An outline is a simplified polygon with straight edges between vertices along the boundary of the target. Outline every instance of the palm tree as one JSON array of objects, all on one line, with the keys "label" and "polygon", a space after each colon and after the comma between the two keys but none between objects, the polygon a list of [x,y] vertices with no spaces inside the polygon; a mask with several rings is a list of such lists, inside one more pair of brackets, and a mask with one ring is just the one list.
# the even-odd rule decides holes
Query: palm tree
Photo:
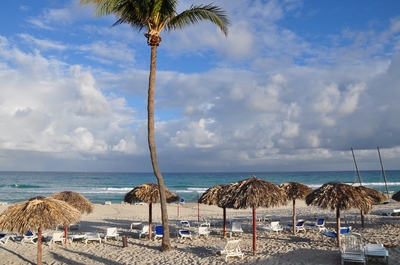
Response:
[{"label": "palm tree", "polygon": [[225,35],[227,35],[229,22],[225,11],[219,7],[211,4],[207,5],[192,6],[188,9],[178,14],[176,10],[179,0],[80,0],[77,6],[88,5],[92,5],[97,6],[93,14],[98,17],[112,14],[116,16],[117,20],[112,26],[126,23],[139,31],[146,30],[144,35],[147,39],[147,44],[151,47],[150,68],[148,88],[148,142],[151,160],[154,173],[158,181],[160,192],[163,230],[162,251],[171,250],[168,224],[167,205],[164,181],[158,166],[154,133],[154,104],[155,90],[156,68],[156,60],[157,48],[161,41],[160,34],[164,28],[167,31],[182,29],[190,25],[199,23],[201,21],[207,20],[218,26]]}]

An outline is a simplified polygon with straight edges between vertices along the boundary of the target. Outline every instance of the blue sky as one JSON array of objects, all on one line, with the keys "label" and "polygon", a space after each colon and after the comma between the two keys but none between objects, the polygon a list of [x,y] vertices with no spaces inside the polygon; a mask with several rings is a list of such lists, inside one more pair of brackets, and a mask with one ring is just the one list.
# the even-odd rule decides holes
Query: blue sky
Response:
[{"label": "blue sky", "polygon": [[[228,38],[224,36],[215,25],[206,22],[178,31],[160,34],[163,40],[158,49],[156,92],[156,140],[160,167],[163,172],[232,171],[286,171],[355,170],[350,149],[354,149],[360,170],[380,170],[377,147],[380,147],[385,169],[399,169],[400,149],[400,74],[400,2],[393,0],[318,1],[314,0],[239,1],[215,0],[214,4],[225,9],[231,22]],[[143,35],[126,25],[110,27],[116,20],[114,16],[93,18],[93,7],[77,7],[77,0],[7,1],[2,4],[1,20],[8,22],[1,25],[0,36],[0,170],[91,171],[152,171],[147,144],[146,103],[150,50]],[[185,10],[192,4],[209,4],[208,1],[180,1],[178,12]]]}]

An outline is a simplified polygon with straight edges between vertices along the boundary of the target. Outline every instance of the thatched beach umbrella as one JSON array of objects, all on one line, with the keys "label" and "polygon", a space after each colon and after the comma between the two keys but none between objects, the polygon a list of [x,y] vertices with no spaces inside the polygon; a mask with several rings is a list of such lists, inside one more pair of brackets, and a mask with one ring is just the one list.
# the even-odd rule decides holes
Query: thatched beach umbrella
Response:
[{"label": "thatched beach umbrella", "polygon": [[371,200],[371,204],[374,205],[378,205],[387,202],[387,197],[381,192],[375,189],[364,186],[358,186],[355,188],[362,192],[366,193],[366,194]]},{"label": "thatched beach umbrella", "polygon": [[310,187],[304,184],[297,182],[286,182],[288,183],[283,183],[278,186],[283,190],[286,195],[288,199],[293,201],[293,213],[292,217],[293,223],[293,234],[296,234],[296,227],[295,227],[297,222],[296,219],[296,199],[303,199],[313,191]]},{"label": "thatched beach umbrella", "polygon": [[230,185],[221,201],[220,205],[224,207],[238,209],[243,209],[252,208],[253,216],[253,254],[256,254],[256,208],[260,207],[264,207],[268,208],[287,204],[287,200],[285,195],[281,189],[276,185],[270,182],[254,177],[246,179]]},{"label": "thatched beach umbrella", "polygon": [[[94,205],[85,197],[79,193],[70,191],[63,191],[61,192],[55,193],[49,196],[51,198],[57,199],[65,202],[82,213],[88,213],[86,214],[92,213],[94,209]],[[65,242],[67,239],[68,229],[68,225],[64,225],[64,232]]]},{"label": "thatched beach umbrella", "polygon": [[229,187],[229,185],[223,184],[222,185],[218,185],[211,187],[205,191],[199,199],[198,202],[201,203],[211,205],[216,205],[222,208],[223,208],[223,237],[226,237],[226,207],[223,207],[220,203],[225,193]]},{"label": "thatched beach umbrella", "polygon": [[400,189],[399,191],[394,194],[393,193],[392,199],[396,201],[400,201]]},{"label": "thatched beach umbrella", "polygon": [[[160,200],[160,196],[159,189],[158,185],[153,183],[149,183],[147,184],[143,184],[136,187],[126,194],[124,198],[124,202],[130,203],[134,203],[138,201],[145,202],[149,204],[149,237],[151,240],[152,234],[152,204]],[[166,190],[166,197],[168,204],[179,200],[179,196],[176,195],[167,189]]]},{"label": "thatched beach umbrella", "polygon": [[337,246],[340,247],[341,246],[340,235],[340,210],[346,210],[352,208],[357,208],[367,213],[372,209],[371,200],[365,193],[361,192],[353,186],[346,184],[338,182],[330,182],[332,183],[327,183],[315,190],[306,197],[306,205],[312,205],[317,206],[323,209],[330,208],[332,211],[336,209],[336,216],[337,222],[336,231],[338,236],[337,239]]},{"label": "thatched beach umbrella", "polygon": [[[358,189],[360,192],[364,193],[370,198],[372,206],[373,205],[377,205],[385,203],[387,200],[386,196],[381,192],[377,190],[364,186],[357,186],[356,189]],[[361,225],[363,229],[364,227],[364,211],[361,210]]]},{"label": "thatched beach umbrella", "polygon": [[30,231],[38,231],[37,254],[37,264],[42,264],[42,231],[60,224],[64,225],[77,222],[80,218],[81,214],[79,211],[62,201],[51,198],[39,197],[35,197],[27,201],[15,203],[7,208],[0,216],[0,231],[18,232],[20,234],[24,234]]}]

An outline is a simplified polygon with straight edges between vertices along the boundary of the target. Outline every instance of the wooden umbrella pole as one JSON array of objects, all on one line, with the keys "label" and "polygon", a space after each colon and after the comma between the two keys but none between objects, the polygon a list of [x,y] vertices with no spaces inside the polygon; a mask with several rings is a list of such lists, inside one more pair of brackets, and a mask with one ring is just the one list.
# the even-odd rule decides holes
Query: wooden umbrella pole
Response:
[{"label": "wooden umbrella pole", "polygon": [[64,225],[64,244],[67,244],[67,234],[68,226],[66,225]]},{"label": "wooden umbrella pole", "polygon": [[256,208],[253,208],[253,255],[256,255],[256,228],[257,230],[256,222],[257,218],[256,213]]},{"label": "wooden umbrella pole", "polygon": [[226,207],[224,207],[223,210],[223,236],[225,239],[226,235]]},{"label": "wooden umbrella pole", "polygon": [[295,199],[293,199],[293,214],[292,218],[293,224],[293,234],[296,234],[297,230],[296,225],[296,206]]},{"label": "wooden umbrella pole", "polygon": [[340,210],[337,206],[336,211],[337,227],[336,226],[337,234],[337,247],[341,247],[341,243],[340,230]]},{"label": "wooden umbrella pole", "polygon": [[149,240],[153,239],[152,238],[152,203],[149,203]]},{"label": "wooden umbrella pole", "polygon": [[37,264],[40,265],[42,264],[42,230],[39,226],[38,232],[37,249]]}]

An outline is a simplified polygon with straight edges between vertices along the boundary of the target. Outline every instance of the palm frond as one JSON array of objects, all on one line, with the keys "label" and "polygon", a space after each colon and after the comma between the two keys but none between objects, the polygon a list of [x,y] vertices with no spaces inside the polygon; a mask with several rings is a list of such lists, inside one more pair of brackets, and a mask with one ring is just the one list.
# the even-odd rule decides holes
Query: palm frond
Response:
[{"label": "palm frond", "polygon": [[226,11],[219,7],[210,4],[205,6],[201,5],[197,6],[193,5],[187,10],[186,10],[172,18],[166,26],[168,30],[178,29],[182,29],[190,25],[196,24],[202,21],[207,20],[219,26],[219,27],[226,36],[228,33],[229,20],[227,16]]}]

